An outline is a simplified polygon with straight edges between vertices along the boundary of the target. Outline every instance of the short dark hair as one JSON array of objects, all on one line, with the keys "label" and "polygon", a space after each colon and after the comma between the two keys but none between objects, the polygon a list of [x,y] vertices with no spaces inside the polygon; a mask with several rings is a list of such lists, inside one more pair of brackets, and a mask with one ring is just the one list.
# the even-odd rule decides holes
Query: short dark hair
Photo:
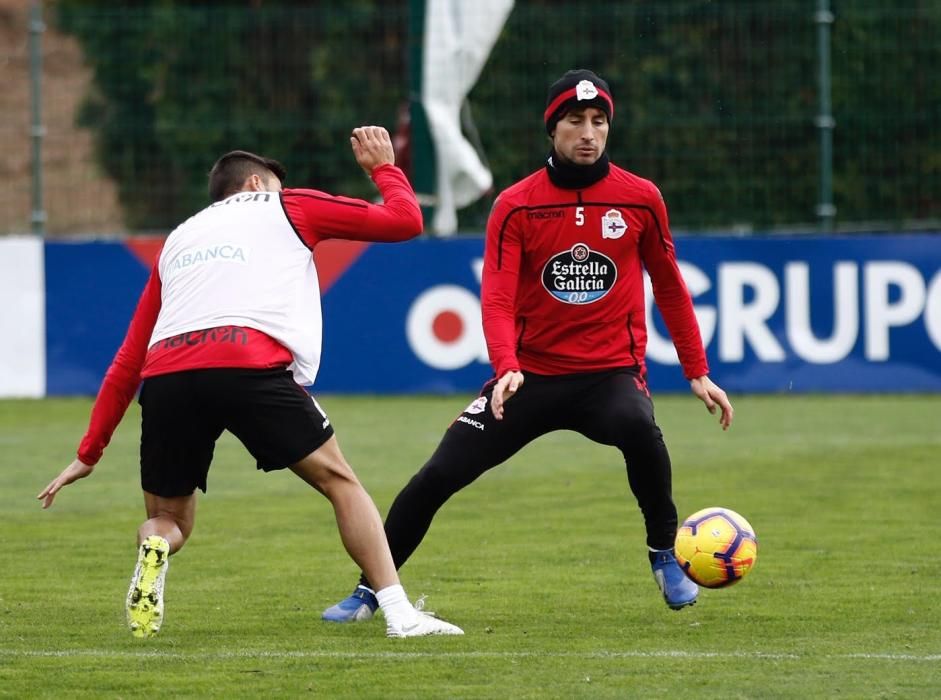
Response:
[{"label": "short dark hair", "polygon": [[214,203],[223,199],[239,190],[247,178],[254,174],[267,177],[268,173],[273,173],[283,184],[286,174],[286,169],[278,161],[243,150],[233,150],[220,157],[212,167],[209,173],[209,193],[210,201]]}]

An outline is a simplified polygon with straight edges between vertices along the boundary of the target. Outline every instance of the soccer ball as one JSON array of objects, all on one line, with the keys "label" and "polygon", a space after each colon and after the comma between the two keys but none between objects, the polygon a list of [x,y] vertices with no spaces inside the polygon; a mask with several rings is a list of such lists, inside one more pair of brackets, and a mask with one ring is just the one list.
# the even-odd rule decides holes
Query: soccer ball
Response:
[{"label": "soccer ball", "polygon": [[719,588],[731,585],[742,579],[753,567],[757,558],[757,539],[754,530],[745,518],[730,509],[713,507],[698,511],[689,516],[678,529],[675,545],[676,560],[689,578],[699,585],[708,588]]}]

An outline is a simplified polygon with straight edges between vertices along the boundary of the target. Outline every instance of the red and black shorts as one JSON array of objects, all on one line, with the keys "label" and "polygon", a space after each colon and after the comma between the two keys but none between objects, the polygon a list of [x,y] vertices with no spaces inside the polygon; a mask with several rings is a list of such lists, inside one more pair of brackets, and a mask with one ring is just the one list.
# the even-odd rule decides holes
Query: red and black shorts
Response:
[{"label": "red and black shorts", "polygon": [[266,369],[221,368],[183,371],[147,378],[142,385],[139,400],[142,409],[141,460],[141,485],[145,491],[163,497],[189,496],[197,487],[206,492],[206,481],[216,442],[225,429],[236,436],[256,460],[258,469],[269,471],[286,468],[296,463],[323,445],[334,433],[328,418],[310,394],[294,381],[292,374],[284,368]]}]

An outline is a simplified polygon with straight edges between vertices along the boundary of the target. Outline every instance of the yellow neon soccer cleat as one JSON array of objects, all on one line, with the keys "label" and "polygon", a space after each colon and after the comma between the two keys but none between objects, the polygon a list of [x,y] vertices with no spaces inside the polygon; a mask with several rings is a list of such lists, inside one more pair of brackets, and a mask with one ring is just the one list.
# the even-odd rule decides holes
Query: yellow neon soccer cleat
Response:
[{"label": "yellow neon soccer cleat", "polygon": [[163,594],[164,582],[169,562],[169,543],[162,537],[154,535],[147,538],[140,546],[137,564],[131,582],[126,602],[127,622],[133,636],[141,638],[150,637],[158,632],[162,623],[164,607]]}]

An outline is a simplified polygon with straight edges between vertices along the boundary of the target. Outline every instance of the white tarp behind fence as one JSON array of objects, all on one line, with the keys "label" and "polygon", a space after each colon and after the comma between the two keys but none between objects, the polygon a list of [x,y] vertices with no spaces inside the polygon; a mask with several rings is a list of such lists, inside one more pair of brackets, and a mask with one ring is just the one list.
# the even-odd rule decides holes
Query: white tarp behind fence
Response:
[{"label": "white tarp behind fence", "polygon": [[428,0],[426,5],[422,76],[422,100],[435,150],[436,184],[436,204],[431,229],[440,236],[455,233],[457,226],[456,210],[474,202],[492,186],[492,175],[472,145],[462,134],[460,116],[462,104],[476,82],[485,63],[513,6],[513,0]]}]

